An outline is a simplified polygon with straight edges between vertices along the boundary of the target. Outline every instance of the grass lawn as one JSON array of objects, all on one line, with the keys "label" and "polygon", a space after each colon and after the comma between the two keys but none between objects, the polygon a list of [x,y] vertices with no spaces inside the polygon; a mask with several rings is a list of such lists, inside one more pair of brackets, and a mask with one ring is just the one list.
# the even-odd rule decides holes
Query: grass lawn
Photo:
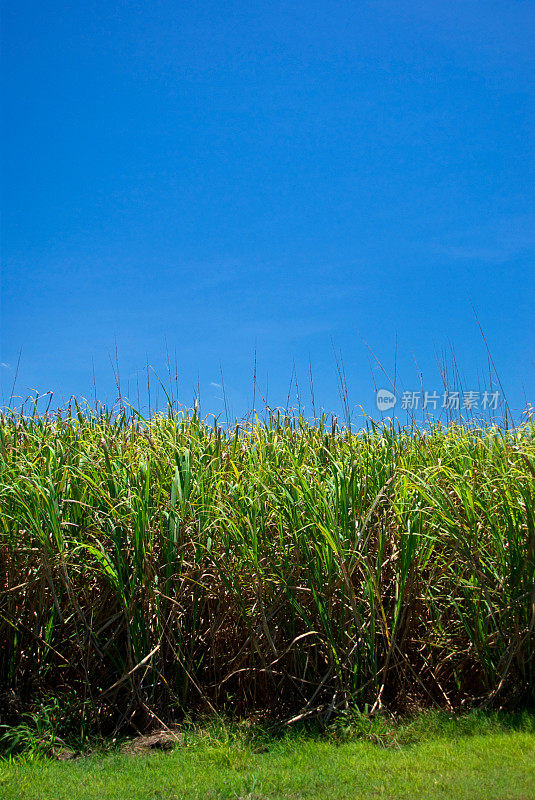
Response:
[{"label": "grass lawn", "polygon": [[0,762],[0,797],[11,800],[167,800],[242,798],[252,800],[314,798],[344,799],[377,798],[496,800],[535,800],[535,733],[524,730],[498,730],[460,735],[451,730],[446,734],[388,748],[363,740],[339,742],[303,735],[268,740],[264,743],[200,735],[186,736],[182,744],[169,752],[159,751],[141,755],[103,754],[68,761],[24,760]]}]

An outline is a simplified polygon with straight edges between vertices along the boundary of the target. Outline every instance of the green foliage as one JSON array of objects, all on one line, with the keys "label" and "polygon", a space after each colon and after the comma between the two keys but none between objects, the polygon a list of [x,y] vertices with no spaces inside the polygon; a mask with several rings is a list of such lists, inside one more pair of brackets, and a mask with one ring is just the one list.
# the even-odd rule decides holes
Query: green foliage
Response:
[{"label": "green foliage", "polygon": [[227,430],[199,418],[198,413],[157,415],[149,419],[78,410],[53,416],[3,416],[0,428],[0,693],[10,690],[23,704],[43,695],[71,692],[79,704],[79,725],[108,729],[144,726],[191,712],[233,711],[237,716],[260,712],[287,720],[328,719],[351,709],[463,708],[472,705],[524,705],[535,700],[535,446],[532,423],[516,429],[434,426],[429,430],[372,424],[355,435],[322,418],[314,423],[277,413]]},{"label": "green foliage", "polygon": [[9,756],[21,754],[28,756],[54,756],[58,748],[64,744],[57,731],[61,716],[59,703],[56,699],[47,705],[41,704],[35,711],[23,713],[21,722],[15,725],[0,725],[0,749],[4,755]]}]

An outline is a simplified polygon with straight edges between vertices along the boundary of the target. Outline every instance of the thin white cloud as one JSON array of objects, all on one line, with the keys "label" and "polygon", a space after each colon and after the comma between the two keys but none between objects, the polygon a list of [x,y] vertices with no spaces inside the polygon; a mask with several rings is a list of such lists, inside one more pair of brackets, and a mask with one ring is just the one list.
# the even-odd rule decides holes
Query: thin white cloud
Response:
[{"label": "thin white cloud", "polygon": [[482,230],[474,231],[465,231],[462,240],[441,242],[435,242],[433,248],[435,254],[454,260],[462,261],[468,260],[499,264],[532,251],[535,247],[534,222],[533,215],[521,215],[517,217],[501,218],[494,220]]},{"label": "thin white cloud", "polygon": [[473,260],[493,263],[502,263],[512,257],[516,253],[507,248],[493,247],[463,246],[450,246],[452,247],[438,248],[438,253],[454,260]]}]

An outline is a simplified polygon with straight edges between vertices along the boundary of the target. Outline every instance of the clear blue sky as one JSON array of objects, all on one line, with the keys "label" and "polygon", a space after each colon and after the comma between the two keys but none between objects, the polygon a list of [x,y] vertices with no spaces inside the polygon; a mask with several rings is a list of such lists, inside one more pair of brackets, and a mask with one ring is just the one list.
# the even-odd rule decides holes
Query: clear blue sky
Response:
[{"label": "clear blue sky", "polygon": [[22,348],[16,394],[53,389],[58,403],[72,394],[91,396],[94,370],[99,398],[113,400],[116,393],[110,359],[118,351],[122,391],[136,400],[135,379],[148,361],[165,376],[165,348],[178,358],[180,400],[190,404],[198,384],[204,411],[221,412],[220,363],[232,414],[240,414],[252,404],[253,354],[256,346],[259,386],[271,405],[285,404],[294,363],[303,402],[307,402],[309,358],[312,365],[317,407],[340,408],[334,350],[342,352],[351,405],[374,409],[374,384],[387,385],[362,340],[362,336],[392,376],[397,340],[397,388],[417,391],[421,371],[428,387],[441,389],[436,361],[453,350],[466,388],[486,385],[487,357],[471,305],[475,306],[512,407],[535,401],[535,363],[533,337],[535,224],[533,130],[535,3],[531,0],[436,0],[321,2],[31,2],[7,0],[3,5],[1,372],[4,398],[10,394],[16,364]]}]

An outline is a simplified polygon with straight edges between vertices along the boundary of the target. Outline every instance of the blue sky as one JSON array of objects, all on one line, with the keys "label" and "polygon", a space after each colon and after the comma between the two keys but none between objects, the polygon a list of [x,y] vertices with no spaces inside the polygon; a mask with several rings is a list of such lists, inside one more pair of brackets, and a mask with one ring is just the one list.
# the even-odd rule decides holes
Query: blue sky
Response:
[{"label": "blue sky", "polygon": [[93,370],[98,397],[112,401],[117,393],[110,361],[118,353],[122,393],[136,400],[136,381],[141,379],[142,402],[146,360],[165,378],[166,346],[178,364],[180,400],[189,405],[198,386],[204,411],[222,412],[221,371],[232,415],[240,415],[252,405],[254,352],[256,348],[258,387],[270,405],[285,405],[294,368],[302,403],[309,404],[308,373],[312,365],[316,407],[340,409],[335,352],[342,355],[351,405],[374,410],[374,384],[388,386],[364,340],[392,378],[396,361],[396,390],[419,390],[421,373],[427,387],[441,389],[437,360],[455,358],[465,388],[487,387],[487,354],[473,313],[475,307],[511,407],[535,401],[535,362],[533,340],[535,222],[533,128],[535,4],[531,0],[320,2],[27,2],[3,4],[1,375],[5,403],[21,352],[16,394],[54,390],[54,403],[93,392]]}]

